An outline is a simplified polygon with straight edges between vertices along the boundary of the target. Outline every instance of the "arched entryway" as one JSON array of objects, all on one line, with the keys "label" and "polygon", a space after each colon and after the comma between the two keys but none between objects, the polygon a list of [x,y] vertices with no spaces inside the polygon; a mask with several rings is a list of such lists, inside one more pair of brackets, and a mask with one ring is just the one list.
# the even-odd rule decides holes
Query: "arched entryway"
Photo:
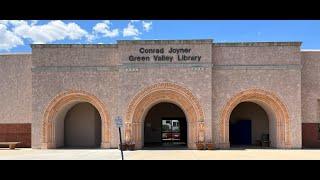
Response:
[{"label": "arched entryway", "polygon": [[220,147],[223,148],[230,148],[230,137],[229,139],[230,131],[229,133],[230,127],[230,117],[233,110],[241,103],[246,102],[250,102],[255,104],[261,107],[266,113],[268,118],[269,124],[269,138],[271,147],[280,148],[290,148],[291,145],[290,140],[290,124],[288,111],[286,107],[278,97],[274,94],[270,92],[258,89],[251,89],[239,93],[230,99],[222,110],[221,115],[220,124],[221,122],[221,133],[222,137]]},{"label": "arched entryway", "polygon": [[[93,147],[110,148],[110,119],[104,104],[96,97],[84,91],[67,91],[56,96],[49,104],[44,114],[44,120],[42,126],[42,148],[46,149],[64,147],[68,146],[73,147]],[[81,136],[81,130],[83,134]]]},{"label": "arched entryway", "polygon": [[149,110],[145,118],[144,123],[144,147],[155,148],[182,148],[187,147],[187,123],[185,114],[182,109],[178,106],[172,103],[163,102],[155,105]]},{"label": "arched entryway", "polygon": [[186,117],[187,127],[187,138],[188,148],[195,149],[197,142],[205,142],[204,114],[197,99],[192,95],[191,91],[179,85],[171,83],[160,83],[149,87],[143,90],[135,96],[129,105],[128,110],[126,117],[125,132],[125,139],[126,143],[131,144],[135,144],[135,149],[141,149],[144,145],[144,124],[145,118],[150,109],[155,105],[161,103],[171,103],[176,105],[181,108],[184,113]]},{"label": "arched entryway", "polygon": [[242,102],[237,105],[233,110],[230,116],[229,123],[229,138],[231,147],[260,148],[266,148],[270,146],[269,129],[269,122],[268,116],[264,109],[256,103],[250,102]]},{"label": "arched entryway", "polygon": [[64,129],[64,133],[55,134],[61,137],[57,139],[65,140],[58,144],[57,147],[70,148],[96,148],[100,147],[101,143],[101,117],[99,113],[95,107],[89,103],[83,102],[75,105],[68,111],[64,118],[59,119],[59,121],[64,121],[59,123],[61,125],[56,129]]}]

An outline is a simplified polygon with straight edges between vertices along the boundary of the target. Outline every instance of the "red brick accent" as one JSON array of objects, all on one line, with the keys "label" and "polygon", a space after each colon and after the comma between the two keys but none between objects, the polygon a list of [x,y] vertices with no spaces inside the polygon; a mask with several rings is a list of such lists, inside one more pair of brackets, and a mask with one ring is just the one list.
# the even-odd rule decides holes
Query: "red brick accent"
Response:
[{"label": "red brick accent", "polygon": [[22,142],[15,147],[18,147],[31,148],[31,124],[29,123],[27,124],[0,124],[0,142],[9,142],[7,141],[14,142]]},{"label": "red brick accent", "polygon": [[303,123],[302,126],[302,147],[305,148],[320,148],[320,139],[318,137],[318,123]]}]

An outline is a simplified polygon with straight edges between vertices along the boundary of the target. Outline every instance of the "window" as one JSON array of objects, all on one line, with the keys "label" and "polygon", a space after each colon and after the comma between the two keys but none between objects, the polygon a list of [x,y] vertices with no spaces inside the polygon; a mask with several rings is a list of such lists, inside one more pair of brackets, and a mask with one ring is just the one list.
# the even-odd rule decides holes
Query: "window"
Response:
[{"label": "window", "polygon": [[178,127],[178,122],[173,122],[173,127]]}]

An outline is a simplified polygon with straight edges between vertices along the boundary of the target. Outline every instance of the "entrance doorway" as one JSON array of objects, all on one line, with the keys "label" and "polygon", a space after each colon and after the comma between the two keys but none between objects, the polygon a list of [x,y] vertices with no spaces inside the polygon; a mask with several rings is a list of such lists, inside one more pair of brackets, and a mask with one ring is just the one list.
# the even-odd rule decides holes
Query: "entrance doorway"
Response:
[{"label": "entrance doorway", "polygon": [[187,124],[186,117],[184,113],[181,108],[176,105],[172,103],[160,103],[153,106],[149,111],[146,116],[144,126],[144,147],[163,148],[176,148],[183,147],[181,148],[187,147]]},{"label": "entrance doorway", "polygon": [[232,124],[230,124],[230,141],[232,145],[244,145],[248,146],[252,144],[252,121],[250,120],[240,120]]},{"label": "entrance doorway", "polygon": [[74,105],[68,110],[64,113],[62,110],[58,115],[56,127],[56,132],[57,148],[99,148],[101,144],[101,118],[99,113],[95,107],[89,103],[85,102],[81,102]]},{"label": "entrance doorway", "polygon": [[229,138],[231,147],[238,147],[265,148],[270,146],[269,131],[269,120],[267,114],[263,108],[257,104],[250,102],[242,102],[236,106],[232,112],[230,117],[229,130]]},{"label": "entrance doorway", "polygon": [[186,124],[186,120],[183,118],[164,118],[166,119],[162,119],[161,134],[162,139],[162,144],[165,145],[186,145],[187,139],[186,135],[187,133]]}]

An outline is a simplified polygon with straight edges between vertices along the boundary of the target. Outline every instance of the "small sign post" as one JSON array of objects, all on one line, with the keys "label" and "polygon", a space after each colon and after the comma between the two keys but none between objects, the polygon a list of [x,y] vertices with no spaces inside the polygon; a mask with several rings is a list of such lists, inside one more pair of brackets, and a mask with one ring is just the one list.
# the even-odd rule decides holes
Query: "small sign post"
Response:
[{"label": "small sign post", "polygon": [[124,160],[123,154],[122,143],[121,131],[121,127],[123,126],[122,118],[119,116],[117,116],[115,120],[116,124],[117,128],[118,126],[119,132],[120,144],[120,148],[122,160]]}]

